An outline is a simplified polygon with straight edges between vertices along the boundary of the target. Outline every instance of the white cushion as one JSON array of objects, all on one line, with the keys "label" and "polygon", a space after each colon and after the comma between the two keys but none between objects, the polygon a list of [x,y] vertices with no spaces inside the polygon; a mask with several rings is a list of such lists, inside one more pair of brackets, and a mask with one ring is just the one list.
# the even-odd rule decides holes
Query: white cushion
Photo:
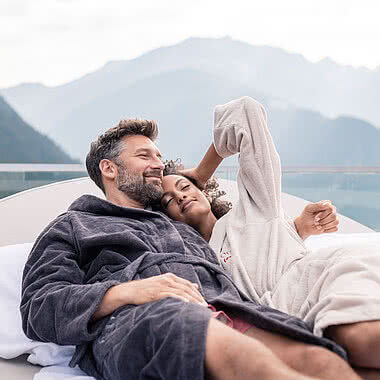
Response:
[{"label": "white cushion", "polygon": [[30,354],[28,359],[31,363],[45,366],[50,365],[67,364],[73,354],[74,350],[74,346],[61,346],[51,343],[45,343],[31,340],[26,337],[22,329],[21,315],[19,309],[21,297],[21,286],[23,269],[29,253],[32,247],[32,243],[24,243],[10,246],[0,247],[0,266],[1,270],[0,281],[0,303],[1,307],[0,318],[0,357],[6,359],[14,358],[22,354]]}]

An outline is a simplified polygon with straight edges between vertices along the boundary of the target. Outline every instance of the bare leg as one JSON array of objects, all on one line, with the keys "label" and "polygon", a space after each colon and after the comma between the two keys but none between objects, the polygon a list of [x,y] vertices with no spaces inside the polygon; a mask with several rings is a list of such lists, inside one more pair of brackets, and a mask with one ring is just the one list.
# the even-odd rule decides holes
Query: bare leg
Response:
[{"label": "bare leg", "polygon": [[268,348],[257,340],[248,337],[212,318],[209,323],[207,334],[206,343],[205,364],[208,375],[215,380],[243,380],[247,379],[274,380],[311,380],[316,378],[305,376],[292,369],[285,364]]},{"label": "bare leg", "polygon": [[380,369],[380,321],[371,321],[367,322],[361,322],[357,323],[333,326],[328,327],[324,334],[344,347],[348,353],[349,360],[354,366],[371,368],[374,369]]},{"label": "bare leg", "polygon": [[341,379],[359,379],[352,368],[344,360],[334,353],[324,348],[299,342],[292,339],[263,330],[252,326],[246,333],[247,336],[252,337],[263,343],[286,364],[292,368],[306,375],[313,376],[323,379],[330,379],[334,380]]},{"label": "bare leg", "polygon": [[360,375],[362,379],[367,380],[380,380],[380,370],[375,369],[359,368],[355,368],[356,372]]}]

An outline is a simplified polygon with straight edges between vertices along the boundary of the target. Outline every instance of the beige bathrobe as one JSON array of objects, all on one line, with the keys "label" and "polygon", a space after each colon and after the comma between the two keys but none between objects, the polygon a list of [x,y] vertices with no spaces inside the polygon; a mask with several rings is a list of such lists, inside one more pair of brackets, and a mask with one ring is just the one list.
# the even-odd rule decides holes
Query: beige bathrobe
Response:
[{"label": "beige bathrobe", "polygon": [[380,319],[380,253],[374,246],[338,246],[311,251],[307,249],[295,229],[293,222],[285,215],[281,202],[281,167],[280,160],[267,127],[266,113],[262,105],[247,96],[221,106],[216,106],[213,135],[215,148],[219,155],[224,158],[239,152],[240,169],[237,177],[239,200],[230,212],[216,222],[211,238],[210,244],[217,254],[222,265],[242,290],[255,300],[262,304],[270,306],[303,319],[317,335],[321,336],[325,328],[330,325]]}]

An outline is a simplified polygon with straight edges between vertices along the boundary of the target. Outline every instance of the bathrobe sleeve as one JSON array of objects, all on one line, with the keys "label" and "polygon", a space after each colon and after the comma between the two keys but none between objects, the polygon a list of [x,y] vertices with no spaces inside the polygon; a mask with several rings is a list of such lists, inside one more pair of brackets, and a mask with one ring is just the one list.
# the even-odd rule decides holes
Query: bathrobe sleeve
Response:
[{"label": "bathrobe sleeve", "polygon": [[63,345],[78,345],[94,340],[97,333],[91,330],[90,320],[100,303],[106,291],[119,282],[109,281],[90,284],[84,284],[84,271],[80,268],[79,257],[71,224],[67,215],[63,214],[48,226],[38,238],[31,252],[24,269],[23,277],[21,307],[20,307],[24,332],[30,339],[48,342],[52,342]]},{"label": "bathrobe sleeve", "polygon": [[238,175],[239,199],[252,198],[258,210],[257,215],[266,220],[276,217],[282,212],[281,197],[281,168],[280,159],[267,126],[267,117],[263,106],[251,98],[243,97],[237,100],[216,107],[214,119],[214,145],[217,153],[224,158],[240,152],[239,162],[240,166]]}]

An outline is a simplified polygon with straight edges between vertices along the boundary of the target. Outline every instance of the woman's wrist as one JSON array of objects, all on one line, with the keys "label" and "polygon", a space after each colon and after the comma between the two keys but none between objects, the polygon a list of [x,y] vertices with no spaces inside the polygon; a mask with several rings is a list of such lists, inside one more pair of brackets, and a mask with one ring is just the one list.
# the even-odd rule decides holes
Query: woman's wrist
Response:
[{"label": "woman's wrist", "polygon": [[195,169],[195,176],[197,181],[201,184],[206,184],[206,183],[212,175],[211,173],[211,176],[207,170],[203,170],[201,169],[203,168],[198,165]]},{"label": "woman's wrist", "polygon": [[300,236],[302,240],[304,240],[310,236],[305,230],[303,227],[303,225],[302,221],[300,217],[296,217],[294,220],[294,224],[297,232],[299,236]]},{"label": "woman's wrist", "polygon": [[209,148],[205,155],[201,161],[195,169],[199,180],[205,183],[212,176],[219,165],[223,160],[223,158],[218,155],[216,151],[213,143],[212,143]]}]

